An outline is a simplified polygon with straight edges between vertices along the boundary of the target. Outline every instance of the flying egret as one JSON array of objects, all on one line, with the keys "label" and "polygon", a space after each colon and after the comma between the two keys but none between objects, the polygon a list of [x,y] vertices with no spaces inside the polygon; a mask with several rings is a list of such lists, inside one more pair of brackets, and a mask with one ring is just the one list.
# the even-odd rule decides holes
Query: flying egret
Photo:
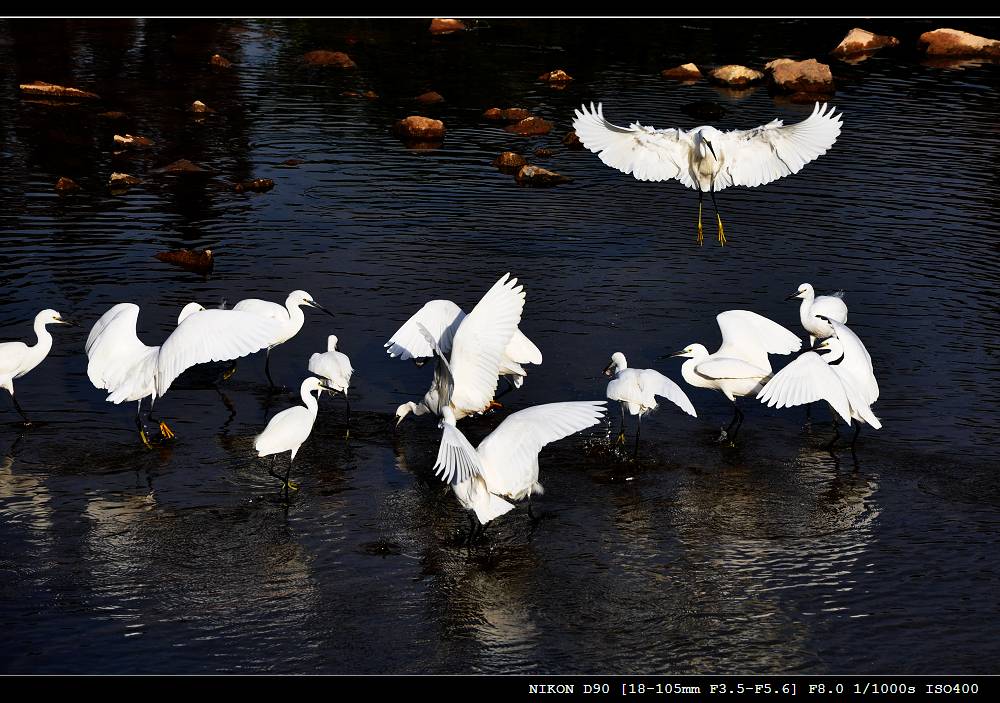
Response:
[{"label": "flying egret", "polygon": [[[454,334],[466,316],[465,312],[454,302],[442,299],[429,301],[405,322],[384,345],[390,357],[398,357],[402,360],[415,359],[419,365],[426,358],[433,357],[433,350],[417,329],[417,323],[422,324],[432,335],[445,355],[450,354]],[[501,357],[500,372],[509,384],[505,392],[522,386],[527,373],[523,367],[524,364],[542,364],[542,354],[535,344],[516,328]]]},{"label": "flying egret", "polygon": [[44,309],[35,315],[33,327],[37,342],[30,346],[21,342],[12,342],[0,343],[0,386],[9,392],[15,408],[22,418],[25,428],[32,425],[18,401],[14,393],[13,380],[22,377],[42,362],[51,350],[53,338],[46,328],[48,324],[65,324],[81,326],[62,317],[59,312],[52,309]]},{"label": "flying egret", "polygon": [[[270,419],[265,428],[255,439],[254,447],[259,457],[272,456],[269,474],[281,480],[287,497],[288,487],[297,488],[294,482],[289,482],[289,476],[294,458],[300,447],[310,435],[318,412],[318,403],[311,393],[325,389],[331,390],[331,386],[325,381],[315,377],[308,377],[301,384],[300,393],[304,406],[296,405],[280,412]],[[283,477],[274,470],[275,455],[290,451],[289,464]]]},{"label": "flying egret", "polygon": [[[879,390],[869,353],[857,335],[845,325],[831,318],[825,318],[833,330],[833,336],[827,338],[814,348],[829,351],[821,357],[815,350],[803,353],[775,375],[757,394],[757,398],[771,407],[783,408],[823,400],[827,401],[837,414],[856,429],[850,445],[853,451],[862,424],[868,424],[877,429],[881,429],[881,423],[871,410],[871,406],[878,398]],[[836,435],[828,446],[832,447],[840,436],[835,424]]]},{"label": "flying egret", "polygon": [[844,292],[839,291],[831,295],[816,296],[812,285],[808,283],[802,283],[798,288],[796,292],[788,296],[785,300],[802,299],[799,311],[801,324],[810,335],[809,346],[813,346],[816,338],[822,339],[834,335],[834,330],[826,318],[832,319],[843,324],[847,322],[848,308],[843,300]]},{"label": "flying egret", "polygon": [[162,421],[155,420],[151,415],[153,403],[166,392],[173,380],[189,367],[201,363],[236,359],[264,348],[278,332],[278,323],[251,313],[232,310],[206,309],[196,303],[185,305],[178,318],[178,325],[161,346],[147,346],[138,339],[136,331],[139,306],[132,303],[119,303],[105,312],[90,331],[85,347],[88,358],[88,376],[95,387],[109,391],[106,401],[118,404],[124,401],[138,401],[136,424],[143,444],[150,446],[141,414],[142,399],[151,398],[147,418],[159,425],[161,436],[168,439],[174,437],[173,431]]},{"label": "flying egret", "polygon": [[310,356],[307,370],[326,380],[326,387],[330,395],[339,392],[343,393],[347,406],[348,418],[350,418],[350,404],[348,396],[348,389],[353,370],[349,357],[345,354],[337,350],[338,337],[334,335],[328,335],[328,351],[321,353],[315,353]]},{"label": "flying egret", "polygon": [[730,424],[721,434],[720,441],[728,437],[731,430],[733,442],[743,422],[743,415],[735,398],[757,393],[773,373],[767,354],[789,354],[801,349],[802,342],[796,335],[782,326],[756,313],[745,310],[728,310],[716,316],[722,335],[722,345],[713,355],[701,344],[692,344],[669,356],[689,358],[682,366],[682,376],[691,386],[719,390],[733,403],[734,415]]},{"label": "flying egret", "polygon": [[314,300],[310,294],[302,290],[295,290],[287,296],[285,304],[281,305],[270,301],[252,298],[242,300],[233,306],[233,310],[248,312],[266,318],[278,321],[281,325],[279,330],[267,346],[265,366],[265,372],[271,388],[275,388],[269,369],[269,361],[271,350],[275,347],[287,341],[297,334],[304,324],[304,315],[300,307],[304,305],[319,309],[333,317],[333,314]]},{"label": "flying egret", "polygon": [[604,370],[605,375],[614,377],[607,385],[607,399],[620,402],[621,411],[621,429],[615,444],[623,444],[625,440],[625,410],[637,417],[637,427],[633,460],[637,457],[642,416],[658,408],[656,395],[665,398],[693,417],[698,417],[688,397],[675,382],[653,369],[628,368],[625,354],[616,351],[612,356],[609,364]]},{"label": "flying egret", "polygon": [[778,119],[750,130],[734,130],[723,132],[711,126],[700,126],[688,131],[674,128],[659,130],[636,122],[625,128],[614,125],[604,118],[601,104],[576,110],[573,126],[581,142],[590,150],[598,154],[604,163],[640,180],[657,181],[676,179],[689,188],[699,190],[698,243],[703,243],[702,214],[703,192],[709,192],[717,215],[719,243],[726,244],[722,220],[715,202],[715,193],[729,186],[755,187],[796,172],[831,148],[840,133],[842,115],[835,115],[833,109],[817,102],[811,115],[801,122],[786,126]]},{"label": "flying egret", "polygon": [[524,306],[525,294],[521,285],[507,273],[495,283],[468,315],[461,320],[451,339],[451,352],[447,356],[438,344],[437,339],[421,322],[413,322],[417,332],[424,337],[426,346],[437,359],[432,386],[420,403],[405,403],[397,409],[397,426],[408,413],[422,414],[427,411],[443,418],[443,409],[449,406],[456,421],[468,415],[481,413],[494,405],[494,397],[500,373],[503,354],[515,332]]}]

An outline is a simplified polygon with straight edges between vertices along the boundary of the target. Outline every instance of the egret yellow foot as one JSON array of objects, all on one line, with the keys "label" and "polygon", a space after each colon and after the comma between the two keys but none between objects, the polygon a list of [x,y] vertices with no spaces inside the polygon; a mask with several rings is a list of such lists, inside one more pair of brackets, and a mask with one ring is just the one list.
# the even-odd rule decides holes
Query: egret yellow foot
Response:
[{"label": "egret yellow foot", "polygon": [[699,201],[699,212],[697,228],[697,241],[700,246],[703,244],[703,236],[702,213],[702,205]]},{"label": "egret yellow foot", "polygon": [[222,373],[222,378],[224,381],[227,380],[235,374],[236,370],[235,364],[232,368]]},{"label": "egret yellow foot", "polygon": [[142,441],[146,448],[152,449],[152,445],[149,440],[144,428],[142,428],[139,433]]},{"label": "egret yellow foot", "polygon": [[164,421],[159,422],[159,426],[162,436],[167,439],[171,439],[175,437],[175,433],[168,427]]},{"label": "egret yellow foot", "polygon": [[287,483],[288,488],[295,491],[299,490],[299,485],[296,481],[289,480]]},{"label": "egret yellow foot", "polygon": [[503,406],[502,404],[494,400],[491,400],[489,404],[487,405],[486,410],[491,410],[497,408],[502,408]]},{"label": "egret yellow foot", "polygon": [[624,431],[623,431],[619,433],[615,442],[615,445],[624,445],[625,441],[625,435]]},{"label": "egret yellow foot", "polygon": [[717,212],[718,230],[718,239],[721,246],[725,246],[727,240],[726,239],[721,218],[721,217]]}]

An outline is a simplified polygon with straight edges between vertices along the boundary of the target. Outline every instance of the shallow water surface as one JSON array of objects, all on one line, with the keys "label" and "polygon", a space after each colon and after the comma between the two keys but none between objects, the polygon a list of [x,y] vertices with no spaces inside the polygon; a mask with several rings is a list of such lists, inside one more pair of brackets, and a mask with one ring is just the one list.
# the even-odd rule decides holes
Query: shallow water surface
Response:
[{"label": "shallow water surface", "polygon": [[[40,424],[24,433],[4,393],[0,429],[0,670],[7,672],[627,673],[826,672],[988,673],[1000,654],[997,553],[1000,519],[997,345],[998,65],[928,65],[912,47],[931,22],[880,20],[867,28],[901,37],[904,46],[856,64],[832,63],[845,128],[832,150],[796,175],[757,189],[728,188],[718,198],[730,246],[695,245],[696,194],[677,183],[641,183],[561,144],[579,103],[600,100],[610,121],[691,128],[684,105],[709,99],[729,109],[716,125],[724,129],[803,119],[812,110],[755,90],[735,93],[665,81],[658,71],[683,62],[760,64],[779,56],[824,58],[852,21],[491,20],[464,34],[431,38],[423,21],[74,21],[0,22],[0,129],[3,340],[28,339],[33,314],[49,306],[89,326],[115,302],[140,303],[139,337],[151,345],[166,338],[182,305],[259,297],[277,300],[302,287],[337,315],[335,320],[307,308],[303,331],[272,354],[272,372],[296,389],[308,359],[335,332],[355,365],[349,440],[342,398],[322,398],[319,418],[292,471],[301,488],[285,506],[252,449],[254,435],[294,396],[267,394],[261,354],[240,361],[235,377],[216,385],[217,368],[186,373],[156,406],[178,434],[175,442],[147,451],[134,436],[133,405],[109,405],[86,377],[85,330],[57,328],[50,358],[16,384],[19,401]],[[447,296],[467,309],[507,270],[522,279],[528,295],[521,327],[546,356],[496,414],[462,422],[474,444],[511,411],[544,402],[604,397],[603,368],[614,350],[680,380],[680,361],[659,358],[695,341],[718,346],[717,312],[747,307],[799,332],[797,305],[783,299],[806,280],[822,291],[846,289],[851,325],[871,351],[882,393],[875,408],[885,427],[863,433],[856,453],[823,450],[830,433],[825,409],[774,411],[750,400],[737,448],[715,442],[732,411],[722,395],[691,389],[697,420],[666,407],[644,420],[640,462],[621,465],[608,454],[606,424],[543,450],[537,525],[521,507],[491,524],[484,547],[463,548],[467,517],[432,471],[439,433],[429,418],[409,418],[394,436],[390,424],[396,405],[424,394],[432,371],[387,358],[381,345],[424,301]],[[489,164],[505,148],[574,179],[553,189],[523,188]],[[490,106],[524,106],[556,125],[547,137],[516,137],[479,117]],[[438,149],[409,149],[390,133],[394,121],[412,113],[441,118],[448,133]],[[49,103],[23,98],[14,86],[36,79],[98,92],[98,103]],[[207,277],[161,263],[153,254],[178,247],[212,248],[218,261]],[[349,51],[357,70],[307,68],[299,57],[316,48]],[[164,176],[154,170],[181,157],[211,169],[204,175]],[[154,146],[115,155],[111,137],[124,132],[150,137]],[[132,173],[144,181],[120,196],[106,189],[111,171]],[[535,79],[559,66],[576,78],[560,91]],[[271,192],[236,194],[233,181],[273,178]],[[996,22],[948,22],[981,35],[1000,36]],[[83,190],[63,197],[52,190],[59,176],[73,177]],[[446,102],[422,107],[412,98],[432,88]],[[185,109],[195,99],[216,110],[200,119]],[[208,65],[216,51],[235,63],[228,72]]]}]

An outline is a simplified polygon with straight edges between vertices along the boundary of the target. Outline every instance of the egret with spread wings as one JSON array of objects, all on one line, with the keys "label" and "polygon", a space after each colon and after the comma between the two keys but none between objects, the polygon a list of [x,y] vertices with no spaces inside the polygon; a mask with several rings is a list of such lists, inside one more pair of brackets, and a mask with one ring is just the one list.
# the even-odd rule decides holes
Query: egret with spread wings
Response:
[{"label": "egret with spread wings", "polygon": [[592,102],[588,111],[587,105],[575,111],[574,130],[585,147],[598,154],[604,163],[640,180],[657,181],[676,179],[689,188],[697,189],[699,202],[698,243],[703,243],[702,212],[703,192],[710,193],[717,216],[719,242],[723,246],[727,242],[714,194],[730,186],[756,187],[801,170],[804,166],[829,150],[840,134],[842,115],[835,114],[833,108],[817,103],[811,115],[801,122],[786,126],[778,119],[750,130],[734,130],[723,132],[711,126],[700,126],[688,131],[677,129],[658,129],[635,122],[626,128],[612,124],[604,118],[601,103],[595,107]]}]

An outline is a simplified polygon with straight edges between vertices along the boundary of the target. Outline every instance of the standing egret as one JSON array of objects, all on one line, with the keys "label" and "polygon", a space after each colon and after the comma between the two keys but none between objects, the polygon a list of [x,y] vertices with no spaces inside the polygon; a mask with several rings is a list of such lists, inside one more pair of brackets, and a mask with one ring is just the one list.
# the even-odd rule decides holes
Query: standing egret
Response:
[{"label": "standing egret", "polygon": [[[871,405],[878,399],[879,389],[874,374],[870,355],[857,335],[845,325],[831,318],[826,318],[833,330],[833,335],[822,341],[815,349],[828,350],[822,357],[815,351],[808,351],[800,355],[771,379],[756,396],[770,407],[784,408],[822,400],[827,401],[837,414],[856,429],[850,445],[853,451],[862,424],[868,424],[877,429],[881,429],[881,423],[871,410]],[[832,448],[840,436],[835,424],[836,435],[828,446]]]},{"label": "standing egret", "polygon": [[[312,396],[313,392],[332,388],[326,382],[315,377],[308,377],[301,384],[300,393],[304,406],[297,405],[282,411],[272,417],[264,429],[255,439],[254,447],[259,457],[272,456],[269,474],[281,480],[287,497],[288,487],[297,488],[294,482],[289,482],[289,476],[294,458],[300,447],[311,433],[318,411],[318,401]],[[287,469],[283,477],[274,470],[275,455],[287,451],[291,452]]]},{"label": "standing egret", "polygon": [[[417,329],[418,323],[430,332],[445,355],[450,354],[454,335],[467,314],[451,300],[430,300],[405,322],[384,345],[390,357],[398,357],[404,361],[409,359],[420,360],[433,356],[433,350]],[[501,355],[500,373],[507,380],[508,386],[505,392],[522,386],[527,373],[523,367],[524,364],[542,364],[542,354],[535,344],[517,328]]]},{"label": "standing egret", "polygon": [[14,393],[13,380],[22,377],[42,362],[51,350],[53,338],[46,328],[48,324],[67,324],[75,326],[80,325],[62,317],[59,312],[52,309],[44,309],[35,315],[33,327],[37,342],[30,346],[21,342],[12,342],[0,343],[0,386],[9,392],[15,408],[22,418],[25,428],[32,425],[18,401]]},{"label": "standing egret", "polygon": [[643,369],[629,368],[624,353],[616,352],[612,355],[610,364],[604,370],[605,375],[614,377],[607,385],[607,396],[609,400],[619,401],[621,409],[621,429],[615,444],[623,444],[625,440],[625,410],[637,417],[637,426],[633,460],[637,457],[642,416],[657,408],[656,395],[665,398],[693,417],[698,417],[688,397],[675,382],[653,369]]},{"label": "standing egret", "polygon": [[809,347],[813,346],[815,339],[821,339],[829,337],[835,334],[833,328],[827,319],[833,319],[840,323],[845,324],[847,320],[848,308],[843,300],[844,292],[840,290],[832,295],[816,296],[812,285],[808,283],[803,283],[798,288],[796,292],[788,296],[785,300],[801,299],[799,314],[802,326],[810,334]]},{"label": "standing egret", "polygon": [[691,386],[719,390],[733,403],[734,415],[730,425],[720,434],[720,442],[732,433],[731,442],[735,440],[743,421],[743,414],[736,402],[736,398],[757,393],[773,373],[767,354],[789,354],[800,349],[802,342],[796,335],[782,326],[756,313],[745,310],[728,310],[716,316],[722,335],[722,345],[713,355],[701,344],[692,344],[671,356],[689,358],[682,366],[682,376]]},{"label": "standing egret", "polygon": [[319,309],[333,317],[333,314],[314,300],[310,294],[302,290],[295,290],[288,295],[284,305],[264,300],[254,298],[241,300],[233,307],[233,311],[241,311],[250,313],[279,322],[281,326],[267,347],[265,366],[265,372],[271,388],[275,388],[269,369],[269,361],[271,350],[275,347],[287,341],[297,334],[304,324],[304,315],[300,307],[305,305]]},{"label": "standing egret", "polygon": [[687,187],[698,190],[699,209],[697,235],[699,245],[703,242],[702,215],[703,192],[709,192],[717,215],[719,243],[726,244],[723,225],[715,200],[715,193],[729,186],[755,187],[796,172],[831,148],[840,133],[842,115],[835,115],[833,109],[817,102],[811,115],[801,122],[786,126],[778,119],[750,130],[734,130],[723,132],[711,126],[701,126],[688,131],[677,129],[656,129],[636,122],[625,128],[612,124],[604,118],[601,104],[576,110],[573,126],[579,139],[589,150],[598,154],[604,163],[640,180],[657,181],[676,179]]},{"label": "standing egret", "polygon": [[307,370],[326,380],[326,388],[332,396],[336,392],[342,392],[347,404],[348,420],[351,412],[348,394],[348,389],[353,371],[349,356],[337,350],[338,337],[334,335],[328,335],[328,351],[321,353],[315,353],[310,356]]},{"label": "standing egret", "polygon": [[468,315],[461,320],[451,339],[451,352],[447,356],[441,349],[435,336],[420,322],[413,323],[419,333],[424,337],[426,345],[437,358],[434,381],[420,404],[403,404],[397,410],[397,427],[408,412],[415,411],[421,405],[439,417],[444,417],[444,408],[449,406],[456,421],[468,415],[481,413],[493,406],[503,354],[516,330],[524,307],[525,294],[521,285],[507,273],[495,283]]},{"label": "standing egret", "polygon": [[88,358],[88,376],[95,387],[109,391],[107,402],[138,401],[136,424],[143,443],[150,446],[141,415],[142,398],[151,397],[148,419],[158,424],[162,438],[173,438],[175,433],[162,421],[157,421],[150,415],[156,398],[163,396],[173,381],[186,369],[199,363],[237,359],[267,346],[277,333],[278,323],[251,313],[232,310],[206,309],[195,303],[187,304],[178,316],[178,325],[160,347],[147,346],[138,339],[136,331],[139,306],[132,303],[119,303],[105,312],[90,331],[85,347]]}]

